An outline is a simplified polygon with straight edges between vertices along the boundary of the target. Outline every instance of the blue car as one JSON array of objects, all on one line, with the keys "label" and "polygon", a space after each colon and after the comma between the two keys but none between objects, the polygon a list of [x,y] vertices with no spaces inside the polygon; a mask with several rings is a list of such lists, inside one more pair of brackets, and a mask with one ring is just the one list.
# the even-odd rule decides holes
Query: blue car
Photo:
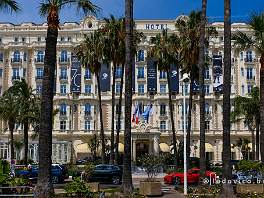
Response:
[{"label": "blue car", "polygon": [[[63,183],[66,177],[65,178],[65,173],[63,168],[60,165],[56,164],[54,165],[52,165],[51,173],[52,175],[52,180],[53,184],[62,183]],[[38,166],[33,166],[29,169],[23,170],[17,170],[16,173],[17,176],[22,176],[27,177],[30,181],[35,182],[37,181],[38,173]]]}]

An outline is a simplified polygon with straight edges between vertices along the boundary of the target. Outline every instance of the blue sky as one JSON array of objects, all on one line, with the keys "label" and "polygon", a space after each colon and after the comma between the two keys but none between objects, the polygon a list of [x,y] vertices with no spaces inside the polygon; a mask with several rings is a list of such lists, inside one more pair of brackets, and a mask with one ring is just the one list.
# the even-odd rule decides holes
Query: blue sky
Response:
[{"label": "blue sky", "polygon": [[[187,14],[193,10],[197,10],[201,8],[201,0],[134,0],[135,7],[134,8],[134,15],[136,19],[175,19],[178,15],[183,14]],[[17,0],[23,7],[23,11],[18,14],[8,15],[10,14],[2,13],[0,15],[0,22],[10,22],[14,23],[29,22],[41,23],[47,20],[38,16],[38,9],[39,3],[43,0]],[[264,11],[264,4],[263,0],[232,0],[232,11],[233,21],[246,21],[251,13]],[[124,12],[124,0],[92,0],[95,4],[102,8],[101,12],[98,15],[99,18],[106,17],[113,13],[116,17],[123,16]],[[224,0],[208,0],[208,16],[211,20],[218,21],[223,21],[223,4]],[[61,14],[61,22],[70,21],[79,21],[84,16],[77,15],[73,9],[66,8]]]}]

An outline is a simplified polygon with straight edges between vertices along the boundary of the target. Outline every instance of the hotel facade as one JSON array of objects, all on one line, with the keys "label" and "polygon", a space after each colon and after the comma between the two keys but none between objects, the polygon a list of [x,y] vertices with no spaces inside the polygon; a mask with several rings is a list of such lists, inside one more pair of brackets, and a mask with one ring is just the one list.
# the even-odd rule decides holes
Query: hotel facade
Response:
[{"label": "hotel facade", "polygon": [[[53,134],[53,162],[66,163],[70,161],[72,156],[75,160],[91,155],[87,143],[93,134],[100,132],[97,85],[95,77],[89,71],[79,65],[79,69],[75,70],[78,64],[72,55],[74,49],[82,40],[84,34],[89,34],[103,25],[103,21],[97,19],[90,15],[79,23],[66,22],[60,26],[57,49],[57,61],[54,94],[54,107],[61,111],[55,116]],[[138,47],[133,75],[133,87],[134,88],[132,114],[139,106],[143,112],[152,105],[148,120],[139,115],[139,123],[132,122],[132,160],[136,160],[137,156],[147,152],[157,155],[163,152],[171,152],[172,135],[168,104],[168,90],[166,73],[158,71],[148,60],[146,56],[150,39],[167,27],[169,33],[176,32],[175,20],[136,20],[136,29],[145,34],[146,38],[142,40]],[[24,23],[17,25],[6,23],[0,23],[0,95],[11,86],[14,81],[24,78],[37,93],[41,93],[45,51],[45,39],[47,27],[46,23],[42,24]],[[206,149],[206,155],[208,159],[215,163],[222,161],[222,107],[223,97],[222,92],[224,41],[224,25],[221,21],[210,24],[218,30],[218,36],[210,38],[210,43],[207,53],[212,59],[205,73]],[[259,57],[253,49],[246,51],[240,51],[232,46],[232,55],[231,100],[237,95],[246,96],[250,93],[253,86],[259,86]],[[188,114],[184,113],[183,102],[183,92],[186,92],[186,104],[188,104],[189,84],[179,83],[182,76],[176,66],[171,72],[173,97],[172,95],[177,141],[183,141],[183,116]],[[104,128],[106,138],[110,140],[111,126],[111,84],[113,74],[111,67],[104,67],[101,72],[102,84],[102,104]],[[197,92],[193,97],[191,137],[191,156],[199,157],[199,96]],[[10,155],[9,140],[10,134],[5,123],[0,121],[0,158],[9,159]],[[251,141],[251,133],[242,121],[231,125],[231,143],[236,144],[240,137]],[[38,140],[30,138],[29,143],[29,158],[38,161]],[[239,30],[250,34],[252,33],[247,24],[241,23],[232,23],[232,32]],[[119,65],[116,72],[116,104],[118,103],[122,71]],[[124,101],[123,99],[121,122],[120,152],[123,152],[124,116]],[[18,124],[14,135],[16,141],[23,141],[23,129]],[[232,159],[241,159],[242,155],[239,147],[233,147],[232,152]],[[17,160],[23,156],[23,149],[16,148]],[[74,72],[78,70],[77,81]],[[30,134],[34,133],[31,127]]]}]

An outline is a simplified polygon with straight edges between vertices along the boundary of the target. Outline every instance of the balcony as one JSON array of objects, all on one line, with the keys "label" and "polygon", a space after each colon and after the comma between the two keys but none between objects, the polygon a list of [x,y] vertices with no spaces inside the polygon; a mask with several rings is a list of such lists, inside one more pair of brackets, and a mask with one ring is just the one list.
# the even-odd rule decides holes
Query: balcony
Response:
[{"label": "balcony", "polygon": [[60,81],[68,81],[68,76],[61,75],[60,77]]},{"label": "balcony", "polygon": [[22,59],[12,58],[11,59],[11,64],[15,65],[20,64],[22,63]]},{"label": "balcony", "polygon": [[61,64],[66,63],[64,64],[70,63],[70,58],[69,57],[67,58],[61,58],[60,56],[59,61],[59,63],[63,63]]},{"label": "balcony", "polygon": [[244,59],[245,63],[250,64],[254,64],[254,61],[253,60],[255,59],[251,58],[246,58]]},{"label": "balcony", "polygon": [[43,59],[37,58],[34,59],[35,64],[44,64],[44,57]]},{"label": "balcony", "polygon": [[19,80],[22,78],[19,76],[12,76],[12,81]]},{"label": "balcony", "polygon": [[84,116],[85,120],[92,120],[91,112],[89,111],[88,111],[84,113]]},{"label": "balcony", "polygon": [[247,83],[255,83],[255,76],[250,76],[252,77],[247,77],[246,79]]},{"label": "balcony", "polygon": [[91,75],[84,75],[84,79],[85,81],[89,81],[92,80]]},{"label": "balcony", "polygon": [[43,76],[36,76],[35,78],[36,82],[38,80],[42,80],[43,78]]}]

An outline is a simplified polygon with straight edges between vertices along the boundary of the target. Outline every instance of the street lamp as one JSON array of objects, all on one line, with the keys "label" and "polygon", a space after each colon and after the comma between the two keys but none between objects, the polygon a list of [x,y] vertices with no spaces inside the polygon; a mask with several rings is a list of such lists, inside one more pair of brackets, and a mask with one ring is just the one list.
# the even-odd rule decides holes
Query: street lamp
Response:
[{"label": "street lamp", "polygon": [[184,119],[184,128],[183,126],[184,132],[184,195],[187,195],[187,170],[186,149],[187,151],[186,144],[186,114],[185,116],[186,112],[186,99],[185,86],[189,81],[189,77],[187,73],[184,73],[182,79],[180,81],[184,83],[182,83],[183,89],[183,105],[184,111],[183,115]]}]

